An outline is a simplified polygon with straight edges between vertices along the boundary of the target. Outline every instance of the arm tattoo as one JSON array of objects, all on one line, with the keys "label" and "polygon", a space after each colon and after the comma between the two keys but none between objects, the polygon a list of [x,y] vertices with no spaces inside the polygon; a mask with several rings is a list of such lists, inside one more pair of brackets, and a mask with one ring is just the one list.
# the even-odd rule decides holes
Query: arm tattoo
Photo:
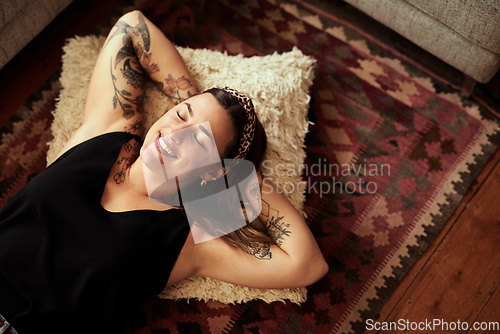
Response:
[{"label": "arm tattoo", "polygon": [[272,258],[272,254],[270,248],[270,244],[268,243],[251,243],[247,242],[243,239],[240,239],[245,246],[246,251],[251,255],[255,256],[258,259],[266,260],[270,260]]},{"label": "arm tattoo", "polygon": [[[156,85],[167,97],[171,98],[176,105],[188,99],[193,95],[188,89],[193,86],[190,80],[184,76],[177,79],[173,78],[170,73],[166,79],[165,77],[166,87],[163,82],[155,80],[153,81]],[[185,98],[181,96],[181,90],[188,90]]]},{"label": "arm tattoo", "polygon": [[[191,91],[187,90],[193,86],[190,80],[184,76],[177,79],[173,78],[170,73],[167,78],[165,78],[166,85],[166,89],[163,90],[168,97],[173,99],[174,103],[178,104],[186,100],[192,96]],[[181,97],[181,91],[186,90],[188,91],[185,97]],[[163,89],[163,85],[161,82],[161,86]]]},{"label": "arm tattoo", "polygon": [[[123,111],[123,117],[128,120],[134,116],[136,111],[142,114],[142,100],[143,96],[140,94],[134,97],[131,92],[125,89],[120,90],[116,84],[116,78],[113,74],[113,70],[111,67],[111,75],[115,93],[113,97],[113,107],[115,110],[119,104]],[[131,67],[130,63],[130,59],[127,59],[124,64],[122,71],[123,76],[127,79],[127,83],[131,85],[135,88],[139,88],[142,87],[144,80],[143,76],[138,72]]]},{"label": "arm tattoo", "polygon": [[[155,63],[151,63],[152,55],[150,51],[151,41],[149,31],[146,23],[142,15],[138,13],[139,22],[134,28],[125,22],[119,21],[115,24],[116,29],[109,38],[108,41],[120,34],[125,34],[123,41],[123,47],[118,51],[115,61],[115,69],[123,59],[137,59],[142,66],[139,70],[135,70],[129,63],[125,65],[122,71],[123,75],[127,80],[127,84],[131,85],[135,88],[142,88],[144,72],[151,74],[160,71],[159,66]],[[167,97],[171,98],[176,105],[188,99],[193,95],[189,90],[193,85],[189,79],[184,76],[176,79],[170,74],[165,79],[166,86],[162,81],[153,80],[156,85],[165,93]],[[130,111],[124,111],[124,115],[130,115]],[[182,93],[186,90],[186,94]]]},{"label": "arm tattoo", "polygon": [[[272,258],[271,245],[269,242],[248,242],[244,239],[240,239],[245,246],[246,252],[254,256],[258,259],[265,260],[269,260]],[[256,182],[249,187],[250,196],[251,196],[257,200],[261,200],[261,197],[259,183]],[[246,202],[242,206],[245,217],[248,219],[250,213],[253,218],[256,212],[250,203]],[[255,220],[262,224],[259,218]]]},{"label": "arm tattoo", "polygon": [[125,179],[126,172],[130,166],[137,157],[140,150],[140,146],[138,142],[134,140],[125,143],[124,148],[125,154],[118,159],[117,162],[118,165],[122,165],[120,171],[115,174],[113,177],[117,185],[118,184],[122,183]]},{"label": "arm tattoo", "polygon": [[261,215],[264,218],[266,218],[265,221],[267,232],[272,239],[274,239],[277,245],[281,246],[283,242],[285,237],[289,237],[292,232],[286,228],[290,228],[290,224],[286,224],[283,220],[284,216],[280,215],[279,211],[273,208],[266,202],[262,199],[262,205],[263,207]]},{"label": "arm tattoo", "polygon": [[[275,242],[277,246],[281,246],[286,237],[291,236],[291,231],[289,230],[290,224],[286,224],[283,220],[285,216],[280,215],[279,211],[271,207],[266,201],[262,200],[262,212],[260,216],[266,227],[267,233]],[[243,242],[248,253],[254,256],[258,259],[269,260],[272,258],[271,245],[270,243],[249,243],[242,239],[241,241]],[[254,189],[253,184],[250,191],[260,191],[260,186],[259,189]]]},{"label": "arm tattoo", "polygon": [[121,70],[122,74],[125,79],[127,79],[127,84],[131,85],[132,87],[136,89],[140,89],[143,85],[144,81],[144,77],[141,70],[139,69],[134,69],[131,65],[131,59],[129,58],[125,60],[123,67]]},{"label": "arm tattoo", "polygon": [[139,22],[134,28],[127,23],[122,21],[118,21],[115,25],[116,29],[113,33],[109,38],[108,41],[104,47],[108,44],[110,40],[119,35],[124,34],[127,36],[132,32],[135,36],[142,37],[143,42],[143,46],[146,51],[149,51],[151,43],[150,40],[150,36],[148,28],[146,23],[144,19],[140,13],[138,13]]},{"label": "arm tattoo", "polygon": [[[151,43],[149,31],[146,22],[140,13],[138,14],[139,23],[134,27],[123,21],[118,21],[115,26],[115,30],[109,37],[108,42],[115,37],[123,34],[123,45],[118,51],[115,58],[115,64],[113,68],[113,61],[111,58],[111,75],[115,93],[113,97],[113,108],[116,109],[118,105],[123,109],[123,118],[128,119],[133,117],[136,112],[142,113],[142,102],[143,88],[145,79],[144,74],[145,71],[151,74],[159,71],[157,64],[151,62],[152,54],[150,50]],[[123,62],[120,71],[127,84],[135,90],[140,90],[133,93],[126,89],[122,89],[117,86],[116,70],[118,65]]]}]

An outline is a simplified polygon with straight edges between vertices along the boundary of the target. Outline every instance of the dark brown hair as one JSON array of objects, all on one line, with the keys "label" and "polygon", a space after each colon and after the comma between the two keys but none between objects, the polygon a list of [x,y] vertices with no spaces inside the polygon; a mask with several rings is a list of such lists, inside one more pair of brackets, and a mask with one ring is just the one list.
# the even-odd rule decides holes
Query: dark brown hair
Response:
[{"label": "dark brown hair", "polygon": [[[234,139],[229,143],[224,152],[222,158],[225,159],[232,159],[237,155],[241,136],[243,135],[244,127],[247,121],[246,112],[243,106],[239,103],[237,98],[224,90],[219,88],[210,88],[203,93],[210,93],[219,103],[225,110],[232,122],[236,135]],[[240,248],[248,252],[250,248],[255,248],[257,244],[268,243],[274,243],[273,239],[268,236],[262,223],[257,219],[252,222],[248,222],[247,225],[233,232],[223,235],[222,239],[232,246]],[[267,144],[267,137],[263,126],[257,118],[254,136],[250,147],[244,159],[252,162],[256,169],[258,170],[263,159]],[[238,172],[229,170],[226,175],[227,180],[232,180],[241,179],[241,175],[233,175]]]}]

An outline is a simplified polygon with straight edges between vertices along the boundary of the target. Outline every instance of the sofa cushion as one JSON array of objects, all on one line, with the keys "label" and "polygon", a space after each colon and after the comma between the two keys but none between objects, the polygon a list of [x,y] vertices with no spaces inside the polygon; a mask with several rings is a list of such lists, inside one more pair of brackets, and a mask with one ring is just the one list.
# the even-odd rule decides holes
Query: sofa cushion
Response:
[{"label": "sofa cushion", "polygon": [[47,26],[72,0],[58,0],[42,1],[20,0],[10,0],[8,1],[0,1],[0,68],[2,67]]},{"label": "sofa cushion", "polygon": [[404,0],[452,29],[468,40],[488,50],[496,53],[500,53],[500,2],[488,0],[446,0],[442,1],[430,0]]},{"label": "sofa cushion", "polygon": [[414,6],[408,2],[400,0],[380,0],[376,1],[368,0],[343,0],[355,7],[403,36],[447,63],[482,83],[488,82],[498,70],[500,66],[500,54],[488,50],[470,41],[449,27]]},{"label": "sofa cushion", "polygon": [[5,24],[11,20],[16,14],[19,11],[24,7],[25,7],[29,0],[14,0],[10,1],[1,1],[0,4],[0,26],[5,26]]}]

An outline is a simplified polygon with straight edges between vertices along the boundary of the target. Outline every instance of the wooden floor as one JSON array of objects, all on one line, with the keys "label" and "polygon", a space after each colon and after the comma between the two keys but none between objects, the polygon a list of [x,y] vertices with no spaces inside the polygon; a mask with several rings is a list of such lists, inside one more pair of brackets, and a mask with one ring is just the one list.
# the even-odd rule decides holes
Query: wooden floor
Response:
[{"label": "wooden floor", "polygon": [[[432,244],[404,278],[401,284],[382,308],[378,322],[400,321],[401,318],[414,322],[434,321],[432,319],[441,319],[448,322],[467,322],[471,327],[473,322],[496,322],[496,329],[480,331],[467,330],[461,331],[411,331],[416,333],[500,333],[500,254],[499,250],[500,236],[500,149],[496,153],[481,172],[456,211]],[[376,331],[366,331],[371,334]]]},{"label": "wooden floor", "polygon": [[[499,250],[500,238],[500,153],[498,150],[478,177],[456,211],[433,243],[405,277],[399,287],[382,308],[378,322],[383,322],[407,320],[414,323],[437,320],[447,321],[452,327],[457,321],[471,323],[476,322],[500,322],[500,254]],[[103,17],[121,0],[103,1],[93,0],[89,1],[77,0],[48,29],[0,72],[0,126],[4,125],[7,120],[24,102],[58,67],[61,54],[60,50],[64,40],[77,34],[84,35]],[[413,333],[500,333],[500,329],[479,331],[467,330],[460,331],[454,330],[441,331],[420,330],[406,331]],[[368,331],[371,332],[392,333],[404,331],[383,331]]]}]

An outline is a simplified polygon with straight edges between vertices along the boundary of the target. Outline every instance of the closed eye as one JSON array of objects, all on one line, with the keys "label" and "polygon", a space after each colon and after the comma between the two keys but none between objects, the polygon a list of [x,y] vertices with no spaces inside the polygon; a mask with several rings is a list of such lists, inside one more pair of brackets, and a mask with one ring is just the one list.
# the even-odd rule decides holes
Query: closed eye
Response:
[{"label": "closed eye", "polygon": [[180,114],[177,110],[176,114],[177,113],[178,118],[184,122],[186,121],[183,117],[182,118]]},{"label": "closed eye", "polygon": [[204,149],[206,150],[206,148],[198,139],[196,135],[197,134],[193,134],[194,140],[195,138],[196,143]]}]

